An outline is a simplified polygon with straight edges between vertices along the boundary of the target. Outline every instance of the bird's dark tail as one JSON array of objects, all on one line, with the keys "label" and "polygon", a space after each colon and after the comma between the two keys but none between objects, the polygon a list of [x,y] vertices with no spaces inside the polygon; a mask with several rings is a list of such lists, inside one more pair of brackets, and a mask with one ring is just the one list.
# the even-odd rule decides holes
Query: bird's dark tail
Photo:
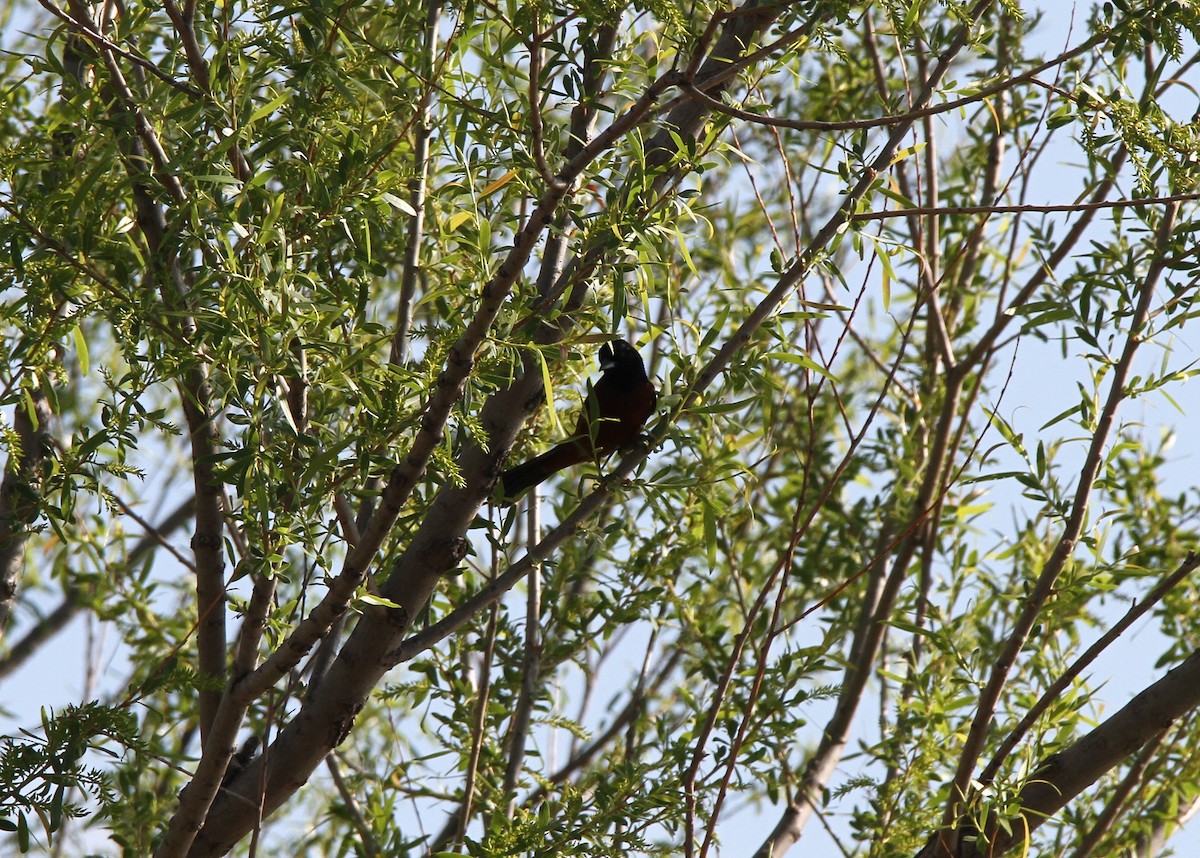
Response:
[{"label": "bird's dark tail", "polygon": [[585,458],[575,444],[561,444],[544,453],[503,472],[500,478],[502,493],[501,498],[504,503],[512,503],[529,489],[541,483],[562,469],[581,462]]}]

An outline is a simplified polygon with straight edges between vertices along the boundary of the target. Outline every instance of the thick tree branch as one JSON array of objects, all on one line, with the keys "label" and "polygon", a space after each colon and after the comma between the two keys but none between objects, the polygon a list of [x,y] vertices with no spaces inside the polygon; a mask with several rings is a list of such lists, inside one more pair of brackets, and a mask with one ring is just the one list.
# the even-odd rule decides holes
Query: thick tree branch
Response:
[{"label": "thick tree branch", "polygon": [[1030,777],[1019,796],[1021,811],[1019,818],[1002,819],[991,815],[983,832],[972,831],[963,820],[957,821],[952,837],[945,831],[934,835],[926,846],[917,854],[917,858],[997,858],[1007,852],[1026,848],[1026,838],[1105,774],[1115,768],[1166,729],[1200,705],[1200,652],[1195,652],[1165,676],[1134,697],[1127,705],[1092,731],[1062,751],[1047,758]]}]

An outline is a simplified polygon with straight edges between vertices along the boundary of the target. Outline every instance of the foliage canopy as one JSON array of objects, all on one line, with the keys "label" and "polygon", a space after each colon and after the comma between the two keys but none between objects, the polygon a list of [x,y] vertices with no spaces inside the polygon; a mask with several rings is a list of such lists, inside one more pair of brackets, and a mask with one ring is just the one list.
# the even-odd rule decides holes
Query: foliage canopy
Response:
[{"label": "foliage canopy", "polygon": [[[0,747],[0,825],[23,851],[67,843],[129,855],[477,855],[784,854],[804,833],[830,855],[1155,854],[1196,807],[1200,757],[1196,487],[1177,470],[1170,424],[1194,419],[1200,401],[1188,387],[1198,326],[1196,69],[1200,3],[1118,0],[1076,9],[1069,29],[1017,0],[765,3],[267,2],[47,3],[13,8],[0,109],[0,223],[5,473],[0,491],[0,677],[37,659],[112,656],[68,632],[75,617],[116,630],[122,676],[94,674],[79,704],[51,710]],[[499,470],[565,436],[600,344],[616,335],[638,345],[661,392],[644,440],[608,459],[563,472],[520,508],[497,502]],[[1140,666],[1127,699],[1103,696],[1096,658],[1111,651]],[[1153,656],[1128,640],[1135,621],[1155,628]]]}]

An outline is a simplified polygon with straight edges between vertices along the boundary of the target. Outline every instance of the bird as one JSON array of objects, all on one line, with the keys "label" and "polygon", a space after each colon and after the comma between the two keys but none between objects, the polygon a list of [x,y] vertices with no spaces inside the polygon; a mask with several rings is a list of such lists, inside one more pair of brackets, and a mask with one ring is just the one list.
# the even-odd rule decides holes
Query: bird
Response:
[{"label": "bird", "polygon": [[609,453],[632,442],[653,412],[657,402],[657,390],[649,379],[641,356],[631,344],[622,339],[615,339],[602,346],[599,352],[601,375],[599,380],[589,386],[574,433],[568,438],[546,452],[501,473],[502,498],[506,502],[513,502],[522,494],[565,468],[596,459],[597,455]]}]

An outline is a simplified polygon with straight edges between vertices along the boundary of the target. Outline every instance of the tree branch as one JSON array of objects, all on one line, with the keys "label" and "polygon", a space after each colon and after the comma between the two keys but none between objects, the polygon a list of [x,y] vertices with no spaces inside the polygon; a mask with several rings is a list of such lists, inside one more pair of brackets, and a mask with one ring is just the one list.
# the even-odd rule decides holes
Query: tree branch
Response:
[{"label": "tree branch", "polygon": [[916,857],[921,858],[948,856],[955,858],[995,858],[1013,849],[1026,848],[1027,837],[1099,779],[1200,704],[1200,651],[1196,651],[1162,678],[1137,695],[1117,713],[1064,750],[1048,757],[1031,776],[1019,796],[1020,814],[1015,818],[1002,819],[991,814],[982,833],[972,832],[964,821],[958,821],[951,837],[947,831],[936,833]]}]

